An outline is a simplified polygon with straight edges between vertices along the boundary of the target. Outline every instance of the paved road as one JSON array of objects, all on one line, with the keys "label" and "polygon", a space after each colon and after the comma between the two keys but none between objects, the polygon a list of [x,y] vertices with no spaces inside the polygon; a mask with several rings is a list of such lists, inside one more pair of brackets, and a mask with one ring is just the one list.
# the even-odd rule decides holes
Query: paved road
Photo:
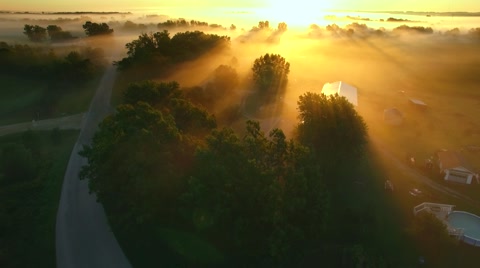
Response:
[{"label": "paved road", "polygon": [[412,168],[405,163],[394,156],[380,140],[375,138],[370,138],[376,150],[384,157],[394,164],[402,174],[409,177],[414,179],[419,182],[432,189],[438,191],[456,198],[466,200],[478,207],[480,207],[480,202],[472,198],[439,183],[422,174],[417,170]]},{"label": "paved road", "polygon": [[81,129],[83,121],[85,114],[81,113],[83,114],[78,114],[57,118],[42,120],[31,122],[27,122],[8,125],[0,126],[0,136],[11,134],[24,131],[31,130],[48,130],[53,129],[57,127],[60,129]]},{"label": "paved road", "polygon": [[100,121],[109,113],[111,92],[115,78],[116,70],[112,65],[107,70],[98,88],[88,111],[85,116],[80,134],[72,152],[67,168],[64,179],[57,217],[56,228],[56,252],[57,268],[72,267],[105,268],[112,267],[116,268],[131,267],[110,228],[102,205],[96,202],[96,196],[89,194],[88,182],[79,180],[78,174],[82,166],[86,164],[86,160],[77,154],[82,148],[82,144],[89,144]]}]

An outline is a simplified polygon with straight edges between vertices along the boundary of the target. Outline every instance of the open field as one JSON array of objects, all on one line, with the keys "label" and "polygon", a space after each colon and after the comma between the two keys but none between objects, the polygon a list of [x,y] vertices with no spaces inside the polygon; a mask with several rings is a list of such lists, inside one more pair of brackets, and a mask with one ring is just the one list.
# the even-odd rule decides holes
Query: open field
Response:
[{"label": "open field", "polygon": [[[43,81],[24,79],[19,77],[9,76],[7,77],[0,75],[3,82],[2,88],[0,91],[1,96],[0,101],[0,125],[4,125],[30,121],[34,119],[36,120],[76,114],[86,111],[94,92],[95,88],[99,81],[98,77],[82,86],[75,86],[63,93],[58,94],[58,99],[54,101],[46,99],[47,93],[46,93],[48,85]],[[45,106],[52,105],[50,114],[44,114],[43,110]]]}]

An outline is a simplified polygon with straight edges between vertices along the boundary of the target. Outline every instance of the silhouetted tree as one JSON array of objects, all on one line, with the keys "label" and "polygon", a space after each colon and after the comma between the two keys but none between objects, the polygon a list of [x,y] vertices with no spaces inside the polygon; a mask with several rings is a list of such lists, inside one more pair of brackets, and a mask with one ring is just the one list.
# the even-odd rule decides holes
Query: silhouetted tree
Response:
[{"label": "silhouetted tree", "polygon": [[82,25],[83,29],[84,29],[87,36],[104,35],[112,34],[115,31],[109,27],[108,24],[104,23],[92,23],[91,21],[87,21],[86,23]]},{"label": "silhouetted tree", "polygon": [[52,42],[62,41],[69,40],[74,38],[71,34],[71,33],[67,31],[63,31],[62,28],[56,25],[50,25],[47,27],[47,31],[50,38]]},{"label": "silhouetted tree", "polygon": [[278,31],[283,32],[287,31],[287,24],[285,22],[281,22],[280,24],[279,22],[277,29]]},{"label": "silhouetted tree", "polygon": [[[189,184],[189,190],[183,197],[190,212],[195,227],[199,230],[207,232],[214,229],[221,241],[228,244],[227,248],[236,252],[259,255],[264,254],[280,259],[293,249],[293,246],[310,239],[318,238],[323,229],[328,211],[328,200],[319,175],[309,171],[310,160],[308,151],[300,145],[286,139],[282,131],[275,128],[267,137],[261,130],[258,122],[247,121],[245,137],[240,138],[230,129],[215,130],[207,139],[207,146],[199,149],[196,156],[196,166]],[[308,216],[301,211],[309,211]]]},{"label": "silhouetted tree", "polygon": [[284,58],[277,54],[268,54],[268,53],[255,60],[252,68],[253,74],[253,79],[256,86],[260,91],[260,92],[268,94],[273,93],[277,93],[283,91],[288,81],[288,77],[290,64]]},{"label": "silhouetted tree", "polygon": [[47,31],[45,28],[41,27],[38,25],[28,25],[27,23],[24,27],[24,32],[23,32],[31,41],[36,42],[40,42],[46,40],[47,36]]},{"label": "silhouetted tree", "polygon": [[354,164],[357,158],[363,156],[365,146],[367,142],[367,127],[363,119],[356,111],[351,103],[344,97],[337,95],[326,96],[323,94],[319,94],[308,92],[299,97],[298,103],[299,117],[300,122],[297,127],[297,137],[300,142],[311,149],[326,172],[335,172],[345,165]]}]

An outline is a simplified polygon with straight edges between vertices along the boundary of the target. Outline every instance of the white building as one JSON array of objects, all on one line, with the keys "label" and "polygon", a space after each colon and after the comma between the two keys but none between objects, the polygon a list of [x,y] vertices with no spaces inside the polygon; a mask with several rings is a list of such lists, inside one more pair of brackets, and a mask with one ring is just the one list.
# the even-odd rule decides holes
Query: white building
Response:
[{"label": "white building", "polygon": [[450,151],[442,150],[436,153],[438,164],[439,169],[442,174],[444,174],[444,180],[454,182],[467,184],[471,184],[473,179],[476,174],[472,170],[471,168],[466,165],[464,160],[458,153]]},{"label": "white building", "polygon": [[328,96],[331,95],[338,94],[339,96],[343,96],[351,103],[355,106],[358,106],[357,89],[357,88],[342,81],[336,81],[338,82],[326,83],[325,83],[322,89],[322,93]]}]

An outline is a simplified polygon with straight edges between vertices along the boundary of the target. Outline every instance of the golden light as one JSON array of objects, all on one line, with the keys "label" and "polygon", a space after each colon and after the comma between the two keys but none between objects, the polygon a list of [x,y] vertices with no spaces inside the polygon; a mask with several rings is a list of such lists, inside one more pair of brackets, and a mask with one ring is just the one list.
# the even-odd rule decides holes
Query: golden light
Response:
[{"label": "golden light", "polygon": [[285,22],[289,25],[296,26],[305,26],[314,23],[322,18],[325,11],[333,8],[331,2],[323,1],[299,0],[268,0],[266,8],[263,10],[264,14],[260,14],[265,17],[272,20]]}]

